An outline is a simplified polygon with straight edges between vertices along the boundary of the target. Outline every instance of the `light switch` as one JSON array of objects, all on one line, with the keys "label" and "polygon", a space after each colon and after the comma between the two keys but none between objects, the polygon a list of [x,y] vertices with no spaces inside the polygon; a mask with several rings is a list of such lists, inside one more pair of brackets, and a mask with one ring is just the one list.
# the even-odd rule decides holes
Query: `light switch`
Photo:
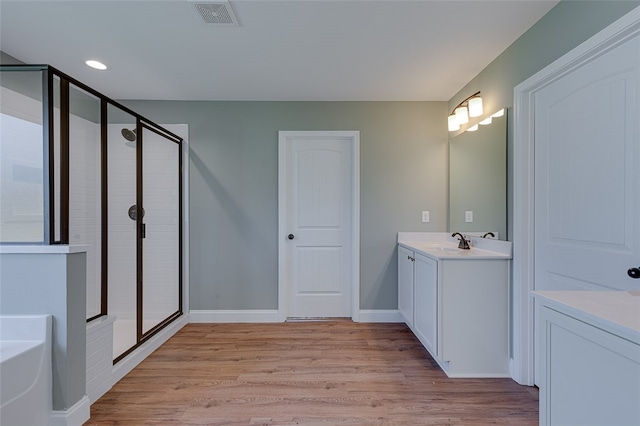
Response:
[{"label": "light switch", "polygon": [[469,223],[472,222],[473,222],[473,211],[465,211],[465,222]]},{"label": "light switch", "polygon": [[428,223],[430,220],[430,212],[428,211],[422,211],[422,222],[424,223]]}]

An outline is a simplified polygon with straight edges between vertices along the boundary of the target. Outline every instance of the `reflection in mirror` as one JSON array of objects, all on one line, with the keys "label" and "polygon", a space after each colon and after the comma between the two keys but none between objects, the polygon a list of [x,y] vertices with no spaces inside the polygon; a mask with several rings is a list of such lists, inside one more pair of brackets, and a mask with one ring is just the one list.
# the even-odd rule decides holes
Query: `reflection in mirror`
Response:
[{"label": "reflection in mirror", "polygon": [[507,145],[506,108],[503,116],[492,118],[491,124],[479,125],[477,131],[466,131],[449,139],[449,232],[479,233],[494,232],[497,238],[503,240],[507,240],[507,185],[506,181],[507,165]]}]

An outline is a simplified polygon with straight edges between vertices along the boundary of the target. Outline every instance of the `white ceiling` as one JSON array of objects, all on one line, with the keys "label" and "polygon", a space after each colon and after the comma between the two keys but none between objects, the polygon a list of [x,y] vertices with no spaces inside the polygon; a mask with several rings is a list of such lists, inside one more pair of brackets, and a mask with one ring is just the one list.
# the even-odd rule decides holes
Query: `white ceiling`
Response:
[{"label": "white ceiling", "polygon": [[[237,28],[205,25],[195,10],[192,0],[164,1],[139,0],[135,1],[64,1],[0,0],[0,49],[26,63],[51,65],[114,99],[224,100],[352,100],[447,101],[558,2],[543,0],[492,1],[310,0],[232,0],[230,4],[240,24]],[[83,61],[91,58],[103,61],[110,69],[101,72],[87,68]]]}]

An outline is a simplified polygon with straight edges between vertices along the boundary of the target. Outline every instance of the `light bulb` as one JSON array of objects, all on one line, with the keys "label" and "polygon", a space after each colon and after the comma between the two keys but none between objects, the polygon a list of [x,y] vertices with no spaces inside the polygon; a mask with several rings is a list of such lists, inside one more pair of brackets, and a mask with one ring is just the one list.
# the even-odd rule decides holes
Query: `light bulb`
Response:
[{"label": "light bulb", "polygon": [[482,98],[478,96],[478,97],[471,98],[468,102],[469,110],[469,116],[472,117],[477,117],[482,115],[483,111]]},{"label": "light bulb", "polygon": [[458,124],[464,124],[468,122],[469,121],[469,117],[467,107],[462,106],[464,107],[459,107],[455,109],[455,114]]},{"label": "light bulb", "polygon": [[460,129],[460,125],[457,121],[456,115],[454,114],[450,114],[452,115],[448,116],[448,130],[451,131],[456,131]]}]

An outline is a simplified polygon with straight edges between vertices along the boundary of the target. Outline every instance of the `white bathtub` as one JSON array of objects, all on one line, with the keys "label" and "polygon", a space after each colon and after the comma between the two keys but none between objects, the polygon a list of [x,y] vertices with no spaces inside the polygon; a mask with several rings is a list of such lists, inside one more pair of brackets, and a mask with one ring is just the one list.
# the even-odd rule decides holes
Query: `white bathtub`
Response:
[{"label": "white bathtub", "polygon": [[48,425],[52,408],[52,394],[51,341],[52,319],[50,315],[30,315],[28,316],[0,316],[0,425],[5,426],[29,426]]}]

